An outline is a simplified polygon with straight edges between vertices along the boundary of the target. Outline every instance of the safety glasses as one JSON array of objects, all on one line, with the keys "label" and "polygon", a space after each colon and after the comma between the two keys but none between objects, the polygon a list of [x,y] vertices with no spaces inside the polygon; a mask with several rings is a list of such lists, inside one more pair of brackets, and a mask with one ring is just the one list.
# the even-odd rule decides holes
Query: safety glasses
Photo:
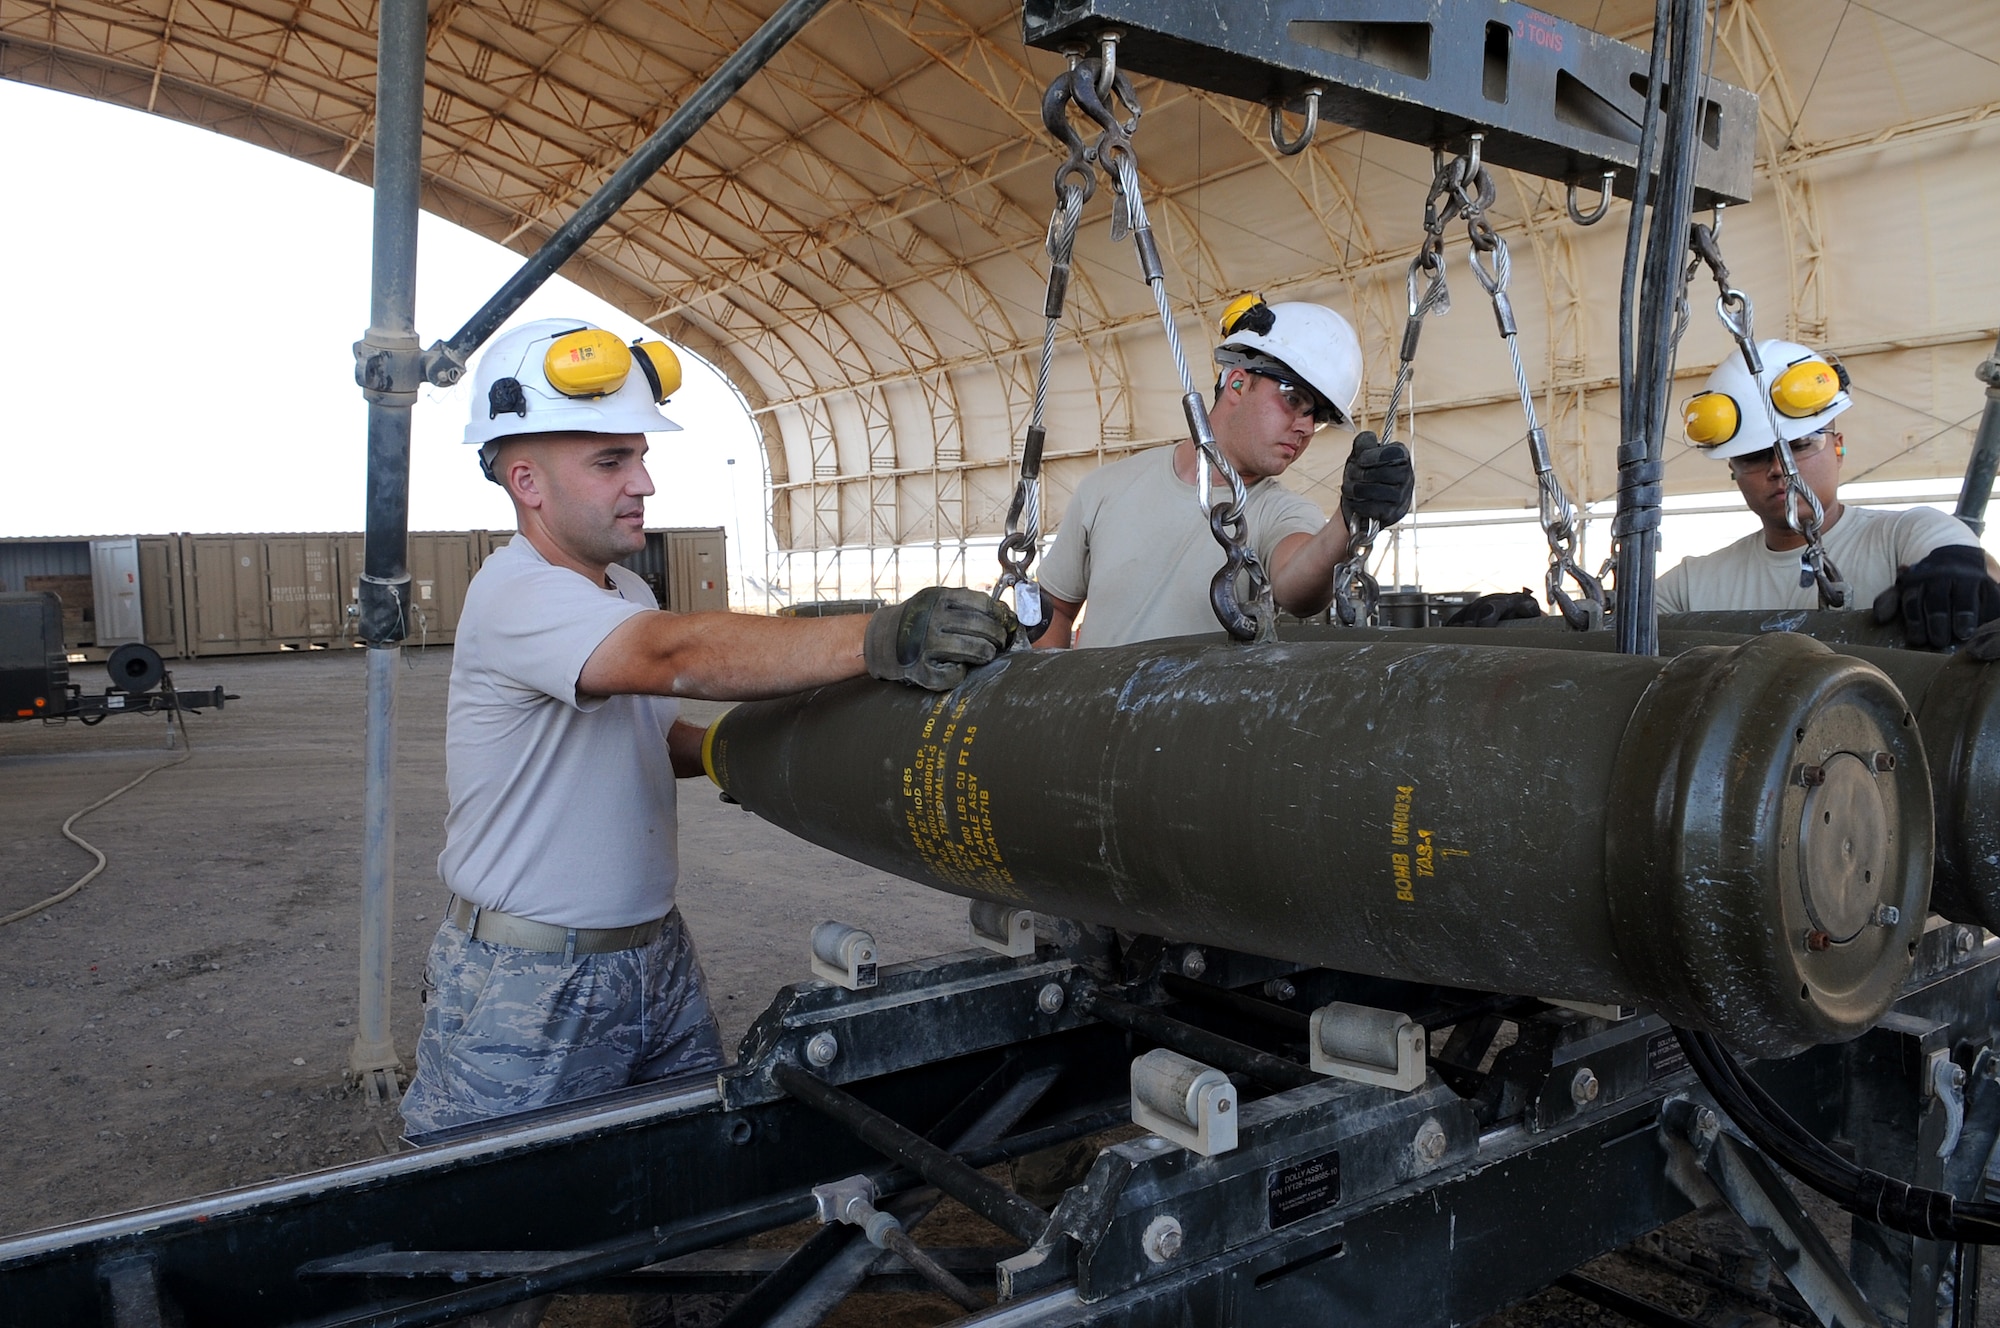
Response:
[{"label": "safety glasses", "polygon": [[1336,411],[1310,388],[1275,374],[1252,370],[1255,375],[1269,380],[1276,384],[1282,399],[1295,416],[1310,413],[1316,426],[1323,426],[1336,421]]},{"label": "safety glasses", "polygon": [[[1842,436],[1838,431],[1823,430],[1792,441],[1789,446],[1795,462],[1815,455],[1830,443],[1837,446]],[[1768,469],[1775,459],[1775,448],[1769,448],[1728,459],[1733,474],[1745,474]]]}]

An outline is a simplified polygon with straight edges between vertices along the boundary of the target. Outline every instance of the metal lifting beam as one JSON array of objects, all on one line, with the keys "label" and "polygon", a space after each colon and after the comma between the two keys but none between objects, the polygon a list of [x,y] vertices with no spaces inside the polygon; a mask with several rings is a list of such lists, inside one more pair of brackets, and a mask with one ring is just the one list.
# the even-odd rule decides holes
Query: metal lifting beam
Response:
[{"label": "metal lifting beam", "polygon": [[[1116,61],[1121,68],[1236,98],[1315,113],[1323,120],[1435,148],[1478,130],[1485,134],[1483,157],[1487,162],[1594,191],[1608,175],[1617,196],[1632,197],[1646,97],[1648,52],[1507,0],[1347,0],[1335,7],[1318,0],[1276,0],[1252,7],[1209,0],[1026,0],[1023,13],[1024,39],[1040,49],[1099,48],[1101,38],[1115,32]],[[1758,98],[1744,90],[1710,79],[1702,104],[1694,206],[1749,201],[1754,161]]]}]

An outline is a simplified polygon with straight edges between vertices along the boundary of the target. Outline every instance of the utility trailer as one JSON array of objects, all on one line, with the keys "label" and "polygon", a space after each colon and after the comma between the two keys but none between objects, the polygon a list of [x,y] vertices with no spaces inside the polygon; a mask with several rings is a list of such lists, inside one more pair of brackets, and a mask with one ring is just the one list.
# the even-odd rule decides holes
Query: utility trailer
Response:
[{"label": "utility trailer", "polygon": [[[10,1239],[0,1246],[0,1319],[17,1324],[423,1325],[549,1293],[742,1293],[725,1322],[814,1321],[851,1289],[955,1283],[989,1305],[952,1322],[971,1325],[1245,1325],[1345,1323],[1444,1327],[1493,1313],[1559,1280],[1655,1323],[1691,1322],[1570,1273],[1700,1206],[1725,1202],[1767,1244],[1785,1284],[1741,1291],[1797,1323],[1967,1325],[1978,1323],[1978,1249],[1909,1239],[1856,1218],[1845,1266],[1770,1165],[1715,1108],[1659,1017],[1372,979],[1140,937],[1107,948],[1071,927],[1029,949],[1018,921],[1004,939],[983,919],[973,925],[986,947],[879,970],[858,964],[783,990],[746,1035],[734,1067],[431,1137],[391,1157]],[[1806,1126],[1882,1170],[1966,1197],[1984,1194],[2000,1115],[1993,1051],[2000,940],[1934,918],[1895,1011],[1859,1041],[1756,1067],[1756,1077]],[[1108,1144],[1049,1212],[974,1169],[1122,1125],[1136,1116],[1153,1127]],[[981,1248],[925,1249],[911,1262],[870,1245],[862,1229],[892,1248],[942,1189],[1002,1233]],[[818,1216],[826,1225],[791,1252],[742,1248],[742,1238]],[[1308,1068],[1341,1048],[1382,1071],[1376,1082]],[[1348,1010],[1345,1040],[1321,1035],[1312,1011]],[[1382,1027],[1422,1030],[1363,1048]]]},{"label": "utility trailer", "polygon": [[169,713],[179,710],[221,709],[232,696],[219,687],[195,691],[176,690],[159,652],[137,643],[118,646],[106,662],[111,684],[102,693],[90,694],[70,679],[60,596],[50,591],[0,593],[0,722],[75,718],[87,725],[101,722],[107,715],[125,713]]}]

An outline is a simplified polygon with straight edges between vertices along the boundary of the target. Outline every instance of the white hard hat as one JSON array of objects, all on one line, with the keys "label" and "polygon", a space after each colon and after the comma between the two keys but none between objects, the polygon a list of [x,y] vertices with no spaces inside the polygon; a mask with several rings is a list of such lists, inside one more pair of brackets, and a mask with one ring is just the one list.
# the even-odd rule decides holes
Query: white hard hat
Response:
[{"label": "white hard hat", "polygon": [[681,384],[679,360],[664,342],[640,340],[629,345],[613,334],[580,319],[542,319],[511,330],[493,340],[479,359],[473,381],[473,399],[463,442],[478,445],[517,435],[560,432],[620,434],[677,431],[681,428],[657,409]]},{"label": "white hard hat", "polygon": [[1266,303],[1260,296],[1246,295],[1229,304],[1221,321],[1222,344],[1214,352],[1215,362],[1225,367],[1241,367],[1253,372],[1276,372],[1304,382],[1331,408],[1335,424],[1351,424],[1351,407],[1361,382],[1361,352],[1356,334],[1346,319],[1331,309],[1309,302]]},{"label": "white hard hat", "polygon": [[1763,370],[1755,382],[1741,355],[1732,354],[1711,373],[1703,391],[1685,402],[1682,413],[1687,441],[1720,460],[1772,449],[1778,437],[1789,443],[1818,432],[1852,404],[1847,373],[1837,360],[1796,343],[1773,339],[1758,344]]}]

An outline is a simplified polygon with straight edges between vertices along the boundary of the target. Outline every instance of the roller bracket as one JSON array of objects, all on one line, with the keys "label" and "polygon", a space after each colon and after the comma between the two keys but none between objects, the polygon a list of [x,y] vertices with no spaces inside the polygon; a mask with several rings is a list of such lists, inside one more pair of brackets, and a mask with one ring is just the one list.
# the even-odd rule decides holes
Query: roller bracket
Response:
[{"label": "roller bracket", "polygon": [[969,936],[973,944],[1007,957],[1023,957],[1034,954],[1036,946],[1035,920],[1032,910],[1012,908],[984,900],[973,900],[969,906]]},{"label": "roller bracket", "polygon": [[833,921],[826,921],[814,927],[808,954],[814,976],[852,992],[876,986],[878,972],[877,949],[870,933]]},{"label": "roller bracket", "polygon": [[1131,1106],[1133,1123],[1206,1158],[1235,1150],[1238,1140],[1237,1091],[1222,1071],[1163,1048],[1151,1051],[1133,1061],[1131,1073]]},{"label": "roller bracket", "polygon": [[1422,1088],[1428,1075],[1425,1029],[1401,1011],[1337,1002],[1315,1009],[1310,1016],[1308,1045],[1310,1069],[1341,1080],[1408,1092]]}]

